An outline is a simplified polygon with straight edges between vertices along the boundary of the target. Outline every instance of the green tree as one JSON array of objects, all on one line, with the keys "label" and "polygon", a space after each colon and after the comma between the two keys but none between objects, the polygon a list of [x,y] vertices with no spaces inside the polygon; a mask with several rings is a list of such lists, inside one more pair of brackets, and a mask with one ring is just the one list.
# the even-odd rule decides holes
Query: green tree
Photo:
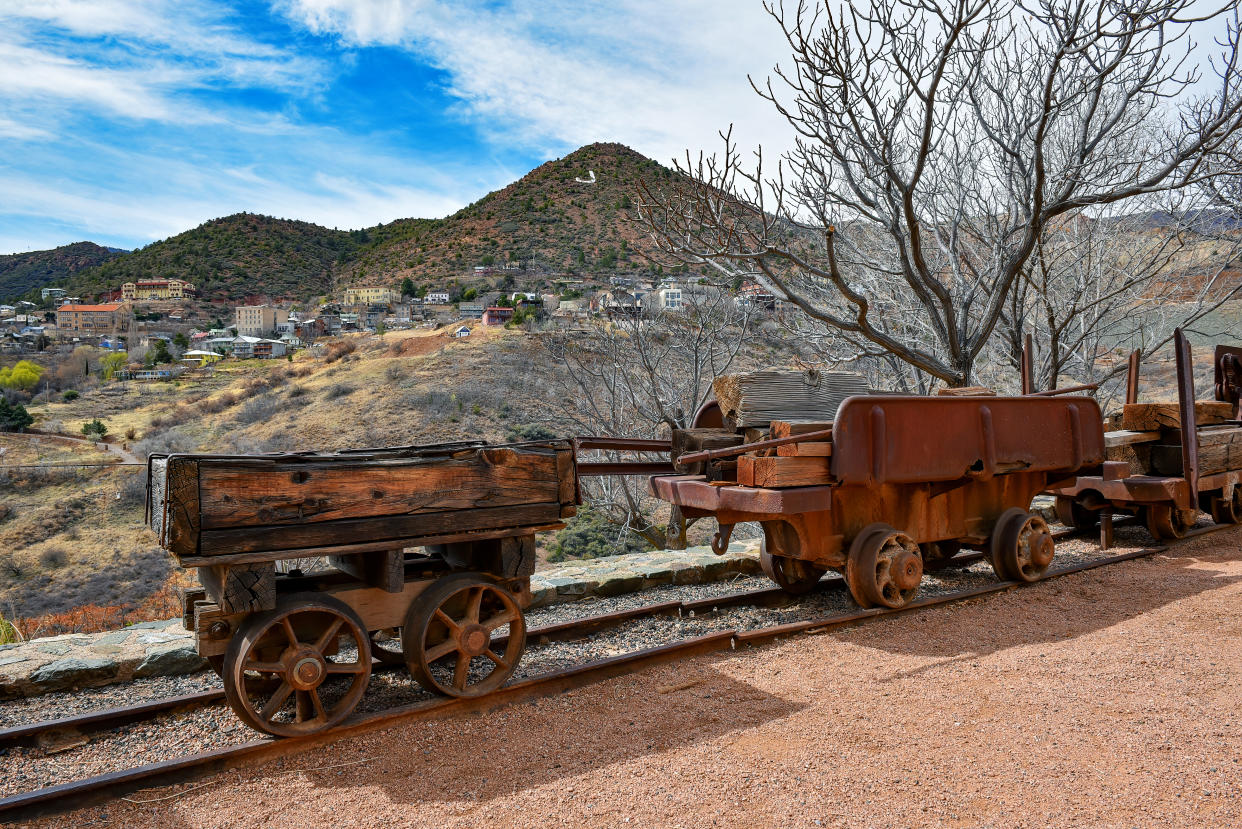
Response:
[{"label": "green tree", "polygon": [[415,286],[411,278],[407,277],[402,280],[400,291],[403,296],[414,296],[416,291]]},{"label": "green tree", "polygon": [[22,431],[33,423],[33,418],[21,403],[11,403],[4,397],[0,395],[0,431]]},{"label": "green tree", "polygon": [[386,331],[386,327],[383,321],[377,321],[376,328],[376,334],[381,338],[385,335]]},{"label": "green tree", "polygon": [[465,301],[472,301],[477,297],[478,293],[475,288],[468,288],[463,293],[461,298]]},{"label": "green tree", "polygon": [[101,439],[107,434],[108,430],[106,424],[96,417],[91,421],[83,424],[80,431],[89,438],[93,436],[97,439]]},{"label": "green tree", "polygon": [[179,332],[174,335],[172,342],[174,346],[175,346],[183,351],[188,349],[190,344],[189,339],[184,332]]},{"label": "green tree", "polygon": [[161,339],[156,339],[151,345],[146,358],[148,363],[152,365],[164,363],[170,363],[174,362],[174,358],[168,348],[167,342]]},{"label": "green tree", "polygon": [[127,355],[122,352],[113,352],[103,356],[100,361],[102,379],[106,381],[113,379],[115,375],[127,362]]},{"label": "green tree", "polygon": [[46,370],[43,366],[28,360],[21,360],[11,368],[0,368],[0,388],[24,391],[29,391],[33,390]]}]

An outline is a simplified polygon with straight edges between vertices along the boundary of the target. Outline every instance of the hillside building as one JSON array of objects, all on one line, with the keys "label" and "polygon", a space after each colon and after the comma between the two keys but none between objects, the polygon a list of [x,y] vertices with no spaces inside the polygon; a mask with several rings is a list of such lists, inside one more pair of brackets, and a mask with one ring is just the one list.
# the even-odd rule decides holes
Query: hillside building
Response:
[{"label": "hillside building", "polygon": [[56,324],[60,334],[82,337],[114,337],[129,330],[132,316],[130,306],[124,303],[93,304],[65,304],[56,309]]},{"label": "hillside building", "polygon": [[162,280],[140,280],[136,282],[125,282],[121,287],[121,298],[126,301],[143,300],[173,300],[193,297],[196,293],[195,287],[190,283],[183,280],[170,278]]},{"label": "hillside building", "polygon": [[288,321],[289,314],[287,310],[265,305],[256,306],[240,306],[235,309],[235,326],[239,336],[266,338],[275,332],[279,324]]},{"label": "hillside building", "polygon": [[375,304],[388,305],[400,299],[397,292],[389,288],[360,286],[344,289],[344,305],[371,305]]},{"label": "hillside building", "polygon": [[514,313],[514,309],[510,307],[497,306],[487,307],[482,316],[482,321],[484,325],[494,326],[495,325],[502,325],[513,319]]},{"label": "hillside building", "polygon": [[450,301],[450,294],[446,291],[439,290],[428,292],[424,298],[424,303],[432,305],[447,305]]},{"label": "hillside building", "polygon": [[45,301],[49,299],[57,299],[67,296],[67,289],[51,287],[46,287],[41,289],[41,298]]}]

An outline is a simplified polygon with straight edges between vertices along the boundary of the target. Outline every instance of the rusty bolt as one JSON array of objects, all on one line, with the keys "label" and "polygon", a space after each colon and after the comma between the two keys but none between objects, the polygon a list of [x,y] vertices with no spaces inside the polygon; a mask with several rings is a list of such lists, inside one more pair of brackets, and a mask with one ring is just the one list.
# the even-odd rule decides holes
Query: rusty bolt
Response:
[{"label": "rusty bolt", "polygon": [[224,621],[217,621],[210,624],[207,631],[209,638],[214,639],[225,639],[229,634],[231,629],[229,624]]}]

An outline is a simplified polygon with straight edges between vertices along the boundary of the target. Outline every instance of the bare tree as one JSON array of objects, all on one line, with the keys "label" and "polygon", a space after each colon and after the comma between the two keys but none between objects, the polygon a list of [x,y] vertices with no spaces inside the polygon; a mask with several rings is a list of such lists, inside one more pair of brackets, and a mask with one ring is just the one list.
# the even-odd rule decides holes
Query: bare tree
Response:
[{"label": "bare tree", "polygon": [[[564,367],[557,402],[549,416],[576,434],[642,438],[668,438],[672,429],[688,427],[699,407],[711,397],[712,379],[734,367],[751,330],[751,316],[720,289],[695,285],[682,289],[687,302],[682,310],[649,313],[636,310],[593,321],[587,330],[542,336],[547,350]],[[605,477],[583,479],[585,499],[622,530],[637,533],[657,548],[684,549],[689,523],[676,507],[666,513],[666,506],[648,495],[645,478]]]},{"label": "bare tree", "polygon": [[1034,377],[1037,387],[1045,389],[1068,383],[1100,383],[1099,399],[1106,404],[1117,399],[1128,352],[1135,347],[1148,355],[1171,343],[1174,328],[1191,326],[1239,295],[1242,284],[1225,278],[1240,249],[1238,235],[1220,224],[1220,211],[1166,204],[1161,209],[1093,218],[1080,215],[1048,226],[1020,279],[1010,294],[1000,327],[1004,336],[998,342],[990,384],[1000,388],[1016,386],[1024,333],[1032,333],[1035,346]]},{"label": "bare tree", "polygon": [[788,41],[794,63],[755,88],[787,120],[796,140],[772,170],[760,150],[746,167],[730,131],[723,133],[724,154],[679,163],[680,183],[665,190],[645,190],[638,209],[658,247],[672,260],[710,264],[726,273],[756,279],[820,325],[837,359],[898,358],[897,387],[970,384],[1006,313],[1011,292],[1054,225],[1102,213],[1128,201],[1192,187],[1215,174],[1203,161],[1226,145],[1242,123],[1236,13],[1229,26],[1225,58],[1213,65],[1219,92],[1203,99],[1182,101],[1202,75],[1189,61],[1196,27],[1223,12],[1198,13],[1192,0],[1091,1],[873,0],[870,6],[765,5]]}]

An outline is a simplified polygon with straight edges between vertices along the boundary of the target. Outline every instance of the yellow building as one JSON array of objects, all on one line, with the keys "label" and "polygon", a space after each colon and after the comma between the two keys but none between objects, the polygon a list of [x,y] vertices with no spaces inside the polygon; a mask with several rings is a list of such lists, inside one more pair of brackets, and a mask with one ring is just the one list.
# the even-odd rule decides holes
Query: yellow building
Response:
[{"label": "yellow building", "polygon": [[398,300],[397,292],[389,288],[379,287],[353,287],[345,289],[344,296],[344,304],[349,305],[389,304]]},{"label": "yellow building", "polygon": [[181,299],[195,295],[196,290],[191,283],[177,279],[147,280],[124,283],[121,288],[123,300],[158,300]]}]

